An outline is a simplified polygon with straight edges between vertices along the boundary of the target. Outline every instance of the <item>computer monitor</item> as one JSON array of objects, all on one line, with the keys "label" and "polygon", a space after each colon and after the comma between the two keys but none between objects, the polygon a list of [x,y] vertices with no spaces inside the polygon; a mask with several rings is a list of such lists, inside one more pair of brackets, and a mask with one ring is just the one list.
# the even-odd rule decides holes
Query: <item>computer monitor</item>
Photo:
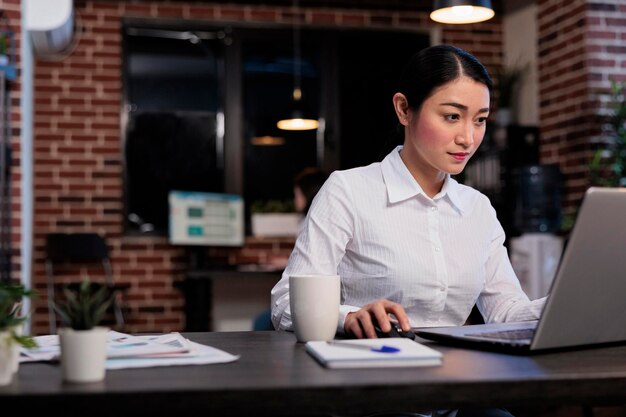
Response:
[{"label": "computer monitor", "polygon": [[242,197],[238,195],[173,190],[169,194],[169,240],[172,245],[218,246],[242,246],[244,242],[244,205]]}]

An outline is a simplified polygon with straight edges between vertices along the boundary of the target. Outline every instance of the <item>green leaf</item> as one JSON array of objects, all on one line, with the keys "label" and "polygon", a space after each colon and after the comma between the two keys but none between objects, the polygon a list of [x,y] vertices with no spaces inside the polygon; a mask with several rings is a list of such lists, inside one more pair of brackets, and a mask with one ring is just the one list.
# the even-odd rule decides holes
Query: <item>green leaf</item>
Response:
[{"label": "green leaf", "polygon": [[113,295],[105,285],[91,283],[89,279],[85,278],[81,283],[77,290],[73,290],[68,287],[64,288],[65,299],[65,303],[53,302],[52,305],[62,322],[67,326],[77,330],[88,330],[98,325],[102,320],[108,308],[113,300]]},{"label": "green leaf", "polygon": [[33,337],[26,335],[18,335],[14,333],[13,336],[14,339],[17,343],[26,348],[34,348],[38,346],[36,342]]},{"label": "green leaf", "polygon": [[25,297],[36,297],[36,292],[27,288],[20,284],[16,284],[0,282],[0,331],[4,331],[9,330],[11,335],[11,339],[21,345],[26,347],[33,346],[34,340],[29,336],[18,335],[14,330],[26,320],[26,317],[20,315],[21,305]]},{"label": "green leaf", "polygon": [[295,212],[295,203],[291,200],[269,200],[265,201],[257,200],[252,203],[250,209],[252,213],[290,213]]}]

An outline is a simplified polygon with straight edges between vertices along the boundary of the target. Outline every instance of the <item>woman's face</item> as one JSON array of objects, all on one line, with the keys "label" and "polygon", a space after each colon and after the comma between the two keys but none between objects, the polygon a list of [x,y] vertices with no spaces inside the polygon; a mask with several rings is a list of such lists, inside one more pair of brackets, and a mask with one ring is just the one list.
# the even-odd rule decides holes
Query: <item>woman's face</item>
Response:
[{"label": "woman's face", "polygon": [[442,173],[457,174],[461,172],[482,141],[485,134],[487,117],[489,113],[490,97],[488,87],[467,77],[463,76],[440,87],[428,98],[424,101],[422,107],[416,111],[409,111],[406,122],[407,132],[404,145],[409,154],[409,159],[418,165],[418,170],[429,176],[433,174],[437,176]]}]

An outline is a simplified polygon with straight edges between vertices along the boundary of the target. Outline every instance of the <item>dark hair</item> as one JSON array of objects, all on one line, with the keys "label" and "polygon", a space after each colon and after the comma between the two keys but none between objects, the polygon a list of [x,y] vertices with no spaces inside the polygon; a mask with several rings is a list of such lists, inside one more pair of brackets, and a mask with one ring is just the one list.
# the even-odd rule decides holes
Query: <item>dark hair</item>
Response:
[{"label": "dark hair", "polygon": [[[415,111],[421,108],[424,101],[433,94],[435,89],[464,75],[488,87],[490,93],[493,88],[493,82],[486,68],[471,54],[460,48],[443,44],[426,48],[413,55],[402,71],[397,90],[407,98],[409,108]],[[390,151],[398,145],[402,145],[404,141],[404,126],[397,122],[395,131],[387,139],[381,150],[380,159],[384,158]]]},{"label": "dark hair", "polygon": [[464,50],[450,45],[437,45],[423,49],[414,55],[405,67],[399,80],[398,91],[406,97],[410,108],[414,110],[419,109],[424,101],[439,87],[464,75],[488,87],[490,93],[493,87],[493,82],[485,66],[472,55]]},{"label": "dark hair", "polygon": [[300,172],[294,179],[294,186],[301,190],[306,200],[306,206],[303,212],[304,216],[307,214],[313,200],[313,199],[324,183],[327,178],[327,174],[320,169],[315,167],[307,167]]}]

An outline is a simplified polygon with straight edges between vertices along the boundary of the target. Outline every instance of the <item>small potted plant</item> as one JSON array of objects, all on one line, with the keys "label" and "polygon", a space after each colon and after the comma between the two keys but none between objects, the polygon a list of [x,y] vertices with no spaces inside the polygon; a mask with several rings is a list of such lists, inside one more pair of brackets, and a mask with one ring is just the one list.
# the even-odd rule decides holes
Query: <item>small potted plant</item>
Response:
[{"label": "small potted plant", "polygon": [[20,284],[15,284],[0,282],[0,386],[10,383],[13,375],[17,372],[19,364],[19,351],[20,347],[24,347],[31,348],[36,346],[34,339],[30,336],[22,334],[22,325],[27,317],[20,315],[20,309],[23,299],[35,295],[34,291],[26,288]]},{"label": "small potted plant", "polygon": [[264,237],[297,236],[299,228],[299,224],[302,216],[295,212],[295,207],[293,201],[289,200],[276,200],[260,201],[254,201],[250,209],[251,213],[251,217],[252,235],[259,237]]},{"label": "small potted plant", "polygon": [[61,363],[64,380],[77,383],[101,381],[105,376],[106,349],[108,328],[99,325],[112,301],[112,295],[106,286],[93,285],[87,277],[80,284],[78,288],[72,289],[68,287],[64,288],[65,302],[51,302],[63,325],[58,331],[61,354]]}]

